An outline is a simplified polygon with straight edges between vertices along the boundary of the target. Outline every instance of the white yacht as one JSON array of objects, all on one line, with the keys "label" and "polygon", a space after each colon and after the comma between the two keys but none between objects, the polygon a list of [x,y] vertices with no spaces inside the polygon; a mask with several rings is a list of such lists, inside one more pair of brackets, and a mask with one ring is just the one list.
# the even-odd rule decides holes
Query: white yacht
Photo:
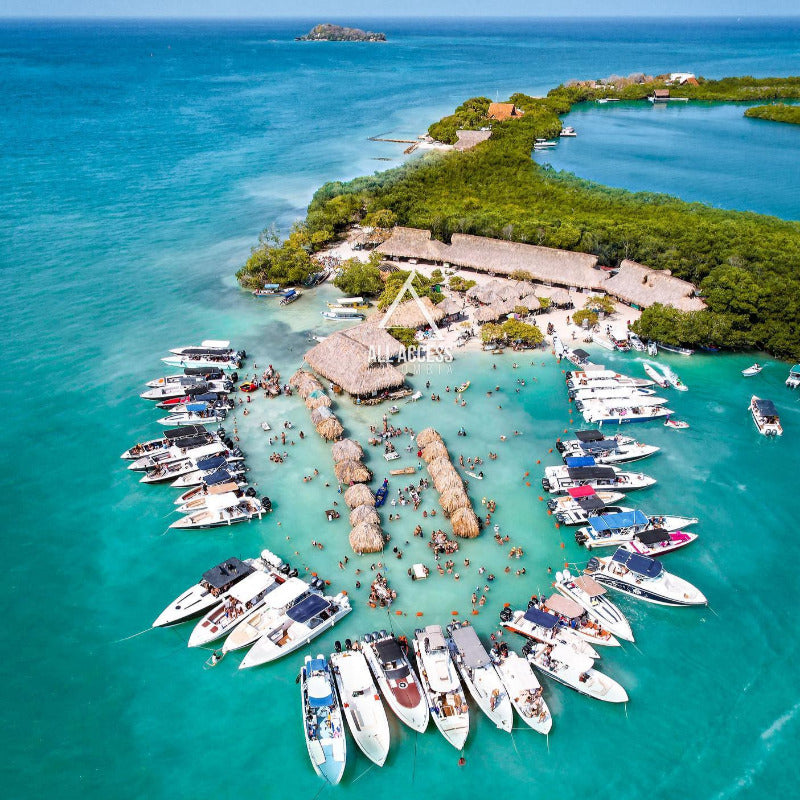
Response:
[{"label": "white yacht", "polygon": [[777,410],[773,402],[769,400],[760,398],[754,395],[751,399],[750,408],[753,419],[760,433],[766,436],[778,436],[782,435],[783,431]]},{"label": "white yacht", "polygon": [[796,364],[791,368],[788,376],[785,382],[786,386],[793,389],[800,386],[800,364]]},{"label": "white yacht", "polygon": [[161,387],[151,388],[140,394],[141,398],[159,403],[157,407],[163,407],[161,403],[176,402],[183,398],[210,393],[227,394],[233,391],[233,385],[227,378],[222,380],[196,381],[187,380],[179,383],[171,383]]},{"label": "white yacht", "polygon": [[316,773],[331,785],[337,785],[343,776],[346,764],[346,740],[342,717],[342,710],[336,697],[332,675],[324,656],[320,654],[315,659],[307,655],[300,673],[301,695],[304,735],[310,759]]},{"label": "white yacht", "polygon": [[650,603],[673,606],[688,606],[707,605],[707,599],[698,589],[688,582],[666,571],[660,561],[620,548],[610,557],[602,558],[592,557],[584,571],[598,583]]},{"label": "white yacht", "polygon": [[[572,440],[565,442],[557,442],[556,446],[564,459],[572,457],[594,457],[595,463],[609,465],[628,463],[643,459],[660,451],[659,447],[640,443],[627,437],[622,436],[606,438],[600,433],[599,438],[595,438],[590,441]],[[596,432],[589,432],[577,431],[577,435]]]},{"label": "white yacht", "polygon": [[152,627],[161,627],[178,623],[198,615],[222,602],[222,598],[229,589],[260,568],[271,568],[276,570],[283,565],[281,559],[269,551],[263,550],[260,559],[247,559],[243,561],[235,557],[229,558],[204,573],[200,581],[183,592],[163,610],[153,623]]},{"label": "white yacht", "polygon": [[359,649],[332,653],[329,660],[344,715],[356,744],[368,759],[380,767],[384,764],[388,754],[390,745],[390,732],[388,719],[364,655]]},{"label": "white yacht", "polygon": [[324,318],[334,320],[360,320],[364,319],[364,314],[354,308],[334,306],[320,313]]},{"label": "white yacht", "polygon": [[643,397],[650,397],[656,394],[655,389],[647,387],[639,387],[627,385],[621,385],[616,382],[601,382],[594,385],[581,387],[569,390],[569,399],[584,402],[596,399],[604,400],[616,398]]},{"label": "white yacht", "polygon": [[565,466],[551,466],[545,468],[545,476],[542,480],[542,485],[545,490],[554,494],[565,494],[570,488],[588,486],[596,490],[612,490],[627,492],[650,487],[656,483],[655,479],[643,473],[635,472],[625,472],[616,467],[596,465],[592,457],[586,458],[569,458]]},{"label": "white yacht", "polygon": [[552,727],[552,717],[549,709],[543,697],[542,687],[527,660],[520,657],[516,652],[509,652],[506,656],[499,659],[496,666],[503,684],[514,707],[523,721],[534,730],[542,734],[548,734]]},{"label": "white yacht", "polygon": [[190,403],[185,405],[184,410],[170,414],[165,417],[158,419],[159,424],[167,426],[193,424],[207,425],[218,424],[222,422],[227,414],[227,410],[220,408],[215,408],[207,403]]},{"label": "white yacht", "polygon": [[219,454],[227,450],[225,444],[215,438],[211,443],[202,435],[185,440],[181,440],[179,444],[153,451],[134,460],[128,465],[128,469],[134,471],[143,471],[166,464],[188,459],[196,459]]},{"label": "white yacht", "polygon": [[195,465],[194,470],[186,472],[175,479],[170,485],[175,488],[186,488],[200,485],[209,476],[222,469],[227,470],[232,476],[241,476],[245,471],[242,457],[230,457],[226,455],[221,455],[200,460]]},{"label": "white yacht", "polygon": [[266,510],[259,498],[244,496],[239,496],[234,492],[225,494],[215,495],[210,498],[205,509],[186,515],[171,523],[169,527],[173,529],[203,529],[226,526],[249,521],[255,518],[261,519]]},{"label": "white yacht", "polygon": [[561,627],[574,633],[594,646],[610,646],[617,647],[621,645],[612,632],[589,617],[581,604],[561,594],[556,593],[547,598],[544,602],[537,605],[539,610],[558,618],[558,623]]},{"label": "white yacht", "polygon": [[467,621],[451,623],[447,626],[451,655],[465,685],[479,707],[498,728],[510,732],[513,726],[513,712],[509,696],[495,666],[475,630]]},{"label": "white yacht", "polygon": [[185,458],[179,461],[173,461],[159,465],[147,470],[145,474],[140,478],[140,482],[147,484],[163,483],[169,481],[173,481],[180,477],[197,471],[197,463],[191,459]]},{"label": "white yacht", "polygon": [[220,603],[209,611],[197,624],[190,635],[188,647],[200,647],[210,643],[226,635],[235,627],[251,616],[264,604],[269,593],[274,590],[285,580],[284,576],[272,571],[266,572],[257,570],[235,585],[220,597]]},{"label": "white yacht", "polygon": [[628,424],[646,422],[671,416],[674,410],[661,406],[625,405],[617,405],[610,402],[609,404],[598,405],[583,411],[584,420],[588,423],[595,424]]},{"label": "white yacht", "polygon": [[629,622],[620,609],[610,600],[606,596],[607,590],[588,575],[573,577],[567,568],[556,573],[554,588],[564,596],[577,603],[585,609],[589,617],[619,638],[633,642],[634,638]]},{"label": "white yacht", "polygon": [[560,643],[572,648],[577,652],[592,658],[599,658],[599,654],[589,642],[570,629],[564,628],[556,615],[543,612],[534,605],[525,611],[519,610],[515,611],[506,605],[500,612],[500,619],[503,626],[508,630],[521,635],[527,638],[548,643]]},{"label": "white yacht", "polygon": [[561,522],[560,515],[583,512],[589,514],[599,513],[601,509],[612,507],[616,504],[625,499],[626,495],[622,492],[604,491],[597,492],[592,486],[578,486],[568,489],[564,495],[551,498],[547,500],[547,507]]},{"label": "white yacht", "polygon": [[657,528],[650,528],[635,534],[631,540],[621,545],[625,550],[654,558],[689,545],[698,538],[697,534],[680,530],[672,532]]},{"label": "white yacht", "polygon": [[523,649],[530,663],[537,669],[559,682],[583,694],[605,702],[622,703],[629,701],[627,693],[621,685],[595,668],[592,660],[563,645],[529,642]]},{"label": "white yacht", "polygon": [[161,361],[168,366],[173,367],[181,367],[185,368],[190,367],[213,368],[232,371],[237,370],[242,366],[242,361],[241,357],[220,355],[209,353],[193,353],[184,355],[173,355],[162,358]]},{"label": "white yacht", "polygon": [[569,391],[578,391],[585,388],[610,389],[622,387],[634,389],[651,388],[654,384],[653,380],[632,377],[604,369],[573,371],[567,373],[566,385]]},{"label": "white yacht", "polygon": [[210,432],[202,425],[187,425],[165,431],[164,436],[141,443],[138,443],[121,454],[120,458],[126,460],[135,460],[143,456],[174,446],[181,446],[183,440],[192,440],[196,437],[203,437],[207,442],[211,442],[219,438],[219,434]]},{"label": "white yacht", "polygon": [[608,513],[603,513],[589,518],[587,525],[575,533],[576,542],[590,550],[596,547],[612,546],[616,547],[633,540],[636,535],[648,531],[658,531],[661,538],[654,541],[662,541],[665,535],[688,525],[695,524],[698,520],[694,518],[665,516],[651,517],[639,509]]},{"label": "white yacht", "polygon": [[464,746],[469,732],[469,712],[463,688],[450,655],[449,649],[440,625],[432,625],[414,632],[413,646],[418,665],[421,684],[426,695],[434,722],[447,741],[459,750]]},{"label": "white yacht", "polygon": [[424,732],[427,727],[430,715],[427,700],[417,676],[407,657],[407,653],[395,637],[383,632],[364,635],[362,650],[385,699],[392,710],[400,720],[415,731]]},{"label": "white yacht", "polygon": [[661,388],[668,388],[670,384],[664,375],[657,369],[657,365],[645,362],[643,368],[646,374]]},{"label": "white yacht", "polygon": [[203,484],[194,487],[183,494],[175,503],[175,512],[182,514],[191,514],[217,505],[217,501],[212,499],[209,504],[209,498],[213,498],[218,495],[223,495],[232,493],[239,497],[256,497],[257,493],[253,487],[243,488],[234,482],[228,482],[211,486]]},{"label": "white yacht", "polygon": [[621,393],[615,393],[611,396],[606,398],[598,397],[591,397],[585,400],[575,399],[575,407],[585,414],[597,409],[614,408],[639,408],[644,409],[662,406],[667,403],[667,399],[653,395],[649,396],[638,395],[625,390]]},{"label": "white yacht", "polygon": [[238,669],[245,669],[268,663],[284,656],[305,645],[325,631],[332,627],[352,610],[346,593],[342,592],[333,597],[310,594],[279,615],[248,652],[240,664]]},{"label": "white yacht", "polygon": [[198,352],[206,353],[209,352],[224,354],[232,354],[236,352],[231,346],[230,340],[203,340],[200,345],[192,345],[170,349],[169,352],[176,355],[186,355]]}]

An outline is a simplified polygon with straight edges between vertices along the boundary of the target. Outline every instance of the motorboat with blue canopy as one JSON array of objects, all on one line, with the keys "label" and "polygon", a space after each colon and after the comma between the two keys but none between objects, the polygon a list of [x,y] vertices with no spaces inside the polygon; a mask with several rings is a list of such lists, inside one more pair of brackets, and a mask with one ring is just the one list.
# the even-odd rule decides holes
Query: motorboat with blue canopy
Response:
[{"label": "motorboat with blue canopy", "polygon": [[[333,705],[334,701],[330,683],[324,680],[315,681],[312,677],[308,682],[308,695],[309,705],[313,708],[319,708]],[[308,662],[307,667],[312,673],[318,671],[327,671],[327,665],[324,659],[318,658],[313,658]]]},{"label": "motorboat with blue canopy", "polygon": [[528,608],[524,615],[524,619],[529,622],[547,629],[553,629],[559,625],[559,618],[552,614],[545,612],[535,607]]},{"label": "motorboat with blue canopy", "polygon": [[322,596],[315,594],[310,594],[287,611],[287,616],[295,622],[305,623],[311,620],[325,610],[331,606],[330,602]]},{"label": "motorboat with blue canopy", "polygon": [[575,457],[567,457],[565,460],[566,465],[571,468],[580,467],[592,467],[597,464],[593,456],[577,456]]},{"label": "motorboat with blue canopy", "polygon": [[214,472],[204,477],[203,481],[207,487],[213,486],[221,483],[230,482],[235,482],[236,480],[235,476],[226,469],[219,469]]},{"label": "motorboat with blue canopy", "polygon": [[227,463],[227,457],[223,455],[219,455],[215,456],[199,459],[196,463],[197,469],[201,471],[215,471]]},{"label": "motorboat with blue canopy", "polygon": [[663,566],[660,561],[635,553],[620,548],[612,555],[612,561],[625,567],[632,572],[645,578],[652,579],[658,578],[663,573]]},{"label": "motorboat with blue canopy", "polygon": [[619,530],[627,528],[640,527],[648,526],[649,521],[648,517],[639,509],[632,511],[604,514],[589,518],[589,524],[593,530],[599,533]]}]

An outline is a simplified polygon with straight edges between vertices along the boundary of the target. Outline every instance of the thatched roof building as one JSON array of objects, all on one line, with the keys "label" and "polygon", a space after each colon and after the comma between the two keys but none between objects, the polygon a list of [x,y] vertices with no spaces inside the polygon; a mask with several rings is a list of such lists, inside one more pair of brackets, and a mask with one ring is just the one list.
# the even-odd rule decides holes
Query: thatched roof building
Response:
[{"label": "thatched roof building", "polygon": [[342,461],[349,460],[361,461],[363,458],[363,450],[360,444],[356,441],[347,438],[334,443],[331,449],[334,462],[338,463]]},{"label": "thatched roof building", "polygon": [[[597,257],[588,254],[463,234],[454,234],[449,245],[432,239],[429,230],[396,227],[390,237],[377,249],[385,256],[402,260],[414,259],[437,264],[447,264],[504,276],[519,270],[529,273],[533,279],[543,283],[567,288],[574,287],[607,293],[627,303],[645,307],[658,302],[684,310],[697,310],[705,307],[702,300],[694,296],[695,288],[692,284],[673,277],[667,270],[656,270],[629,260],[623,261],[615,275],[611,276],[597,268]],[[467,295],[478,300],[485,288],[473,287]]]},{"label": "thatched roof building", "polygon": [[478,520],[474,512],[471,508],[464,507],[456,509],[452,514],[450,520],[455,534],[460,537],[467,538],[476,538],[480,532],[480,528]]},{"label": "thatched roof building", "polygon": [[493,322],[510,312],[505,312],[500,304],[494,304],[481,307],[476,312],[474,316],[475,320],[479,323]]},{"label": "thatched roof building", "polygon": [[372,478],[372,473],[366,466],[359,461],[353,460],[344,460],[335,464],[334,470],[337,480],[345,484],[368,483]]},{"label": "thatched roof building", "polygon": [[330,397],[319,390],[313,390],[305,400],[306,407],[311,410],[322,407],[329,407],[332,405],[332,401]]},{"label": "thatched roof building", "polygon": [[380,527],[374,524],[366,522],[363,522],[356,525],[351,531],[349,538],[350,544],[355,553],[361,554],[382,551],[384,545],[383,536]]},{"label": "thatched roof building", "polygon": [[360,483],[352,486],[347,489],[344,494],[344,500],[348,507],[352,509],[358,506],[365,505],[370,505],[374,506],[375,502],[374,495],[368,487]]},{"label": "thatched roof building", "polygon": [[317,431],[322,437],[328,441],[336,441],[343,433],[343,427],[336,417],[333,417],[322,421],[319,425],[315,426]]},{"label": "thatched roof building", "polygon": [[314,375],[302,369],[298,369],[289,380],[289,385],[297,389],[299,393],[304,400],[315,391],[324,391],[322,386]]},{"label": "thatched roof building", "polygon": [[449,456],[443,456],[429,461],[427,467],[429,474],[435,479],[440,474],[445,471],[449,471],[453,469],[452,463],[450,461]]},{"label": "thatched roof building", "polygon": [[425,428],[416,435],[416,442],[419,447],[423,448],[430,443],[434,441],[442,441],[440,434],[434,428]]},{"label": "thatched roof building", "polygon": [[447,515],[452,515],[458,508],[470,508],[470,500],[464,491],[452,490],[441,494],[439,500],[440,504]]},{"label": "thatched roof building", "polygon": [[706,307],[702,299],[694,296],[696,290],[693,284],[671,276],[670,270],[653,270],[641,264],[626,259],[620,265],[616,273],[607,278],[602,288],[606,292],[629,304],[644,308],[657,303],[672,306],[683,311],[701,310]]},{"label": "thatched roof building", "polygon": [[422,449],[422,457],[426,463],[430,462],[438,458],[447,458],[449,461],[449,454],[447,449],[443,442],[441,440],[437,441],[432,441]]},{"label": "thatched roof building", "polygon": [[374,325],[368,326],[362,325],[329,336],[306,353],[304,359],[314,370],[353,396],[362,397],[373,396],[381,392],[401,387],[404,383],[404,375],[385,361],[404,351],[402,345],[385,331]]},{"label": "thatched roof building", "polygon": [[369,523],[380,527],[380,518],[374,506],[370,505],[361,505],[355,507],[351,512],[349,517],[351,526],[355,526],[361,523]]},{"label": "thatched roof building", "polygon": [[457,139],[453,147],[457,151],[463,151],[471,149],[482,142],[488,139],[491,135],[491,130],[460,130],[456,130]]},{"label": "thatched roof building", "polygon": [[406,328],[419,329],[430,325],[430,320],[437,324],[445,317],[445,312],[432,302],[429,297],[423,295],[418,302],[414,299],[399,303],[397,307],[390,313],[381,310],[369,320],[379,322],[383,328]]},{"label": "thatched roof building", "polygon": [[459,314],[463,311],[464,306],[464,302],[454,297],[446,297],[437,307],[443,314],[445,317],[450,316],[455,316]]}]

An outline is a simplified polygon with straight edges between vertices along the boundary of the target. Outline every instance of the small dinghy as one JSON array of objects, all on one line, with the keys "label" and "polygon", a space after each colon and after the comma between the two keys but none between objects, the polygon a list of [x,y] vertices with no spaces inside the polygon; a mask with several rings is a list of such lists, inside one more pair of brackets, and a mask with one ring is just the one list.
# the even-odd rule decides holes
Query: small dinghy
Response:
[{"label": "small dinghy", "polygon": [[614,703],[623,703],[628,701],[628,694],[621,685],[595,668],[592,660],[562,645],[530,642],[523,647],[523,652],[534,667],[550,677],[582,694],[602,701]]},{"label": "small dinghy", "polygon": [[424,732],[429,722],[429,708],[418,678],[408,659],[406,639],[399,640],[385,631],[364,635],[362,651],[388,705],[400,720],[415,731]]},{"label": "small dinghy", "polygon": [[346,764],[346,741],[340,705],[336,698],[332,676],[324,656],[320,654],[315,659],[307,655],[300,674],[301,692],[301,701],[304,725],[304,734],[310,759],[316,773],[332,785],[337,785],[343,776]]},{"label": "small dinghy", "polygon": [[497,670],[511,702],[522,720],[535,731],[546,735],[552,729],[552,717],[549,709],[543,697],[543,690],[535,674],[526,659],[522,658],[514,652],[508,652],[504,658],[501,654],[496,665]]},{"label": "small dinghy", "polygon": [[758,374],[763,370],[763,366],[757,363],[756,363],[743,370],[741,374],[745,377],[749,377],[754,376]]},{"label": "small dinghy", "polygon": [[669,383],[665,377],[658,370],[655,365],[645,362],[643,366],[645,372],[648,376],[651,379],[661,388],[669,388]]},{"label": "small dinghy", "polygon": [[513,725],[513,713],[508,693],[495,666],[473,627],[466,621],[450,623],[447,627],[452,658],[470,694],[484,713],[498,728],[510,732]]},{"label": "small dinghy", "polygon": [[688,422],[673,419],[669,417],[664,421],[664,426],[670,428],[677,430],[681,430],[688,429],[690,426]]},{"label": "small dinghy", "polygon": [[459,750],[464,746],[469,732],[469,712],[463,690],[440,625],[432,625],[415,631],[413,646],[419,669],[421,684],[426,695],[436,726],[448,742]]},{"label": "small dinghy", "polygon": [[351,650],[338,651],[329,656],[336,687],[344,715],[356,744],[365,756],[378,766],[383,766],[388,755],[390,744],[390,732],[388,719],[364,655],[358,648],[358,641]]}]

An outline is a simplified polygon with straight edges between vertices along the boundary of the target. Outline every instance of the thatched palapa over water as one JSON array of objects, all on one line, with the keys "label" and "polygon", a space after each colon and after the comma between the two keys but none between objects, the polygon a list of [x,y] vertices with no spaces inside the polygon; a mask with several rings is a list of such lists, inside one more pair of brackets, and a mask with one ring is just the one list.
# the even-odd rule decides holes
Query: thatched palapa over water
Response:
[{"label": "thatched palapa over water", "polygon": [[308,372],[302,369],[298,369],[289,380],[289,385],[295,388],[304,400],[313,392],[317,390],[324,391],[322,386],[315,376]]},{"label": "thatched palapa over water", "polygon": [[360,554],[378,552],[382,550],[384,545],[383,537],[381,529],[377,525],[366,522],[356,524],[351,531],[349,537],[350,545],[355,552]]},{"label": "thatched palapa over water", "polygon": [[378,513],[374,506],[366,504],[357,506],[351,511],[349,519],[352,526],[356,526],[360,523],[369,523],[380,526],[380,518]]},{"label": "thatched palapa over water", "polygon": [[422,457],[426,463],[428,463],[438,458],[444,457],[449,459],[449,454],[446,447],[442,441],[432,441],[422,449]]},{"label": "thatched palapa over water", "polygon": [[391,313],[383,311],[377,313],[371,320],[380,323],[382,327],[389,329],[394,328],[408,328],[417,329],[429,326],[431,320],[435,323],[439,322],[445,317],[445,312],[431,301],[430,297],[424,296],[417,300],[413,299],[400,303]]},{"label": "thatched palapa over water", "polygon": [[416,442],[418,447],[422,448],[434,441],[442,442],[442,439],[438,432],[431,428],[426,428],[419,432],[416,437]]},{"label": "thatched palapa over water", "polygon": [[352,486],[347,489],[344,494],[344,500],[348,507],[352,509],[362,505],[375,505],[375,499],[371,490],[363,484],[358,483]]},{"label": "thatched palapa over water", "polygon": [[335,464],[334,469],[337,480],[345,484],[366,483],[372,479],[372,474],[370,470],[359,461],[351,460],[346,460]]},{"label": "thatched palapa over water", "polygon": [[351,439],[345,438],[333,444],[331,449],[334,462],[337,463],[347,460],[352,460],[361,461],[363,458],[363,449],[359,443]]},{"label": "thatched palapa over water", "polygon": [[343,427],[339,421],[334,415],[329,418],[325,419],[315,426],[317,431],[322,437],[328,441],[335,441],[342,435],[344,430]]},{"label": "thatched palapa over water", "polygon": [[454,532],[457,536],[465,538],[476,538],[480,532],[480,528],[477,517],[472,509],[467,507],[457,509],[452,513],[450,521]]},{"label": "thatched palapa over water", "polygon": [[466,494],[463,490],[450,490],[441,494],[439,500],[441,506],[446,515],[452,515],[458,508],[470,508],[470,501]]}]

